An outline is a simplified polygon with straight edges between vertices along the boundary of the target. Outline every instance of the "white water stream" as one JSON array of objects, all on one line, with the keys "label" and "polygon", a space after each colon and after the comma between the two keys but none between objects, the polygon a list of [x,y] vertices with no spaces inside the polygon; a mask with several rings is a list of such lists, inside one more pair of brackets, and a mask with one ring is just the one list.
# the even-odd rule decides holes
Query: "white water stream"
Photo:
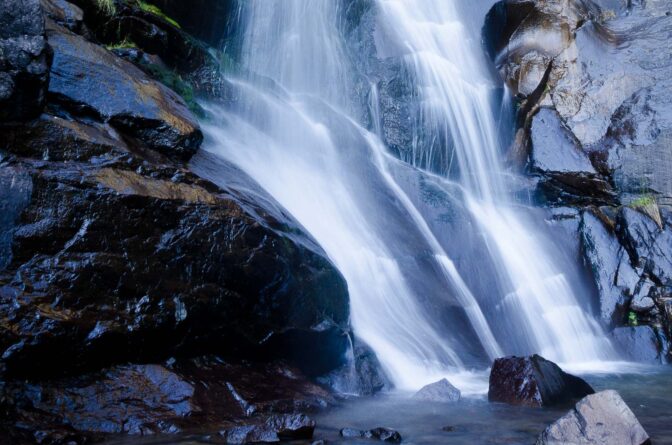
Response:
[{"label": "white water stream", "polygon": [[454,148],[461,175],[463,204],[477,223],[503,294],[479,295],[472,291],[433,229],[397,178],[399,171],[413,170],[389,155],[379,136],[381,124],[377,114],[377,88],[371,87],[373,132],[358,124],[349,57],[340,27],[340,2],[336,0],[250,0],[243,3],[242,64],[250,76],[232,79],[238,98],[232,106],[207,108],[215,119],[204,127],[210,141],[208,149],[239,166],[285,207],[320,244],[347,280],[351,301],[351,318],[355,333],[373,348],[397,388],[416,389],[445,375],[466,393],[483,391],[482,372],[471,373],[470,368],[507,353],[539,353],[552,360],[573,364],[609,360],[614,354],[601,329],[586,312],[564,272],[554,263],[553,253],[508,199],[500,158],[501,148],[493,111],[493,84],[476,35],[469,35],[453,0],[377,0],[378,21],[389,44],[397,47],[419,93],[421,112],[413,158],[420,169],[430,165],[437,152]]}]

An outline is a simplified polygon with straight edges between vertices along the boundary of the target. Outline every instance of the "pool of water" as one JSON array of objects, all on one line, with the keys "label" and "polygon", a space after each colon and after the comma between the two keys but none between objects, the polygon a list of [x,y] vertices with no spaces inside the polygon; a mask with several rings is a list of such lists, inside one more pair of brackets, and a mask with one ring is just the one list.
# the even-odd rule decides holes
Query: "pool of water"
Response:
[{"label": "pool of water", "polygon": [[[534,444],[539,433],[549,424],[567,412],[567,408],[539,409],[517,407],[496,403],[489,403],[485,395],[468,396],[455,404],[443,404],[412,401],[408,394],[392,393],[369,398],[355,398],[345,401],[338,407],[315,416],[318,426],[315,432],[315,440],[322,439],[331,444],[371,444],[377,442],[339,438],[338,431],[345,427],[368,429],[380,426],[392,428],[400,432],[405,444],[425,445],[468,444]],[[652,439],[653,444],[672,444],[672,368],[663,367],[632,374],[603,374],[582,376],[597,390],[616,389],[636,415]],[[166,445],[193,445],[199,443],[192,440],[163,439],[150,442]],[[109,445],[139,445],[148,443],[131,439],[115,441]]]}]

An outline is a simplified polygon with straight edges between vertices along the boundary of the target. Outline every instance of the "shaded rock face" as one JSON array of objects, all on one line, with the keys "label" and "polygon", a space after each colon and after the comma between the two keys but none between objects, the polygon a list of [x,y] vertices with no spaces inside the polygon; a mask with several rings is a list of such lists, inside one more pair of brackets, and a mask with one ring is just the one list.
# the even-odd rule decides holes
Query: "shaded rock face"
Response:
[{"label": "shaded rock face", "polygon": [[501,402],[515,405],[535,407],[562,405],[595,392],[590,385],[580,378],[566,373],[555,364],[537,355],[528,357],[508,357],[495,360],[490,374],[488,398],[492,402]]},{"label": "shaded rock face", "polygon": [[339,433],[341,437],[348,438],[358,438],[373,439],[385,442],[398,443],[402,443],[402,438],[399,432],[388,428],[379,427],[369,430],[360,430],[349,428],[341,429]]},{"label": "shaded rock face", "polygon": [[616,391],[609,390],[587,396],[579,402],[571,411],[551,425],[541,434],[536,443],[538,445],[558,445],[562,444],[591,445],[642,445],[651,443],[648,435],[635,416]]},{"label": "shaded rock face", "polygon": [[44,24],[44,17],[39,0],[1,0],[0,5],[0,72],[0,122],[5,121],[29,119],[38,116],[45,105],[51,59],[51,50],[45,37]]},{"label": "shaded rock face", "polygon": [[54,50],[54,58],[49,93],[55,103],[67,110],[109,123],[114,128],[130,137],[141,140],[148,147],[179,158],[187,159],[193,155],[200,145],[203,137],[198,124],[184,102],[177,94],[160,84],[150,79],[139,69],[102,48],[87,41],[83,38],[56,25],[50,25],[47,35]]},{"label": "shaded rock face", "polygon": [[[213,437],[227,437],[266,438],[268,442],[291,439],[309,439],[316,424],[307,416],[296,411],[312,412],[334,401],[324,389],[311,383],[297,370],[281,363],[263,366],[227,363],[215,357],[204,357],[192,360],[171,361],[166,364],[124,365],[77,377],[41,382],[11,382],[2,387],[4,404],[7,414],[3,422],[11,421],[24,426],[15,431],[14,440],[33,437],[42,443],[84,443],[102,438],[109,434],[151,435],[161,433],[168,434],[210,431]],[[251,441],[231,441],[226,443],[246,443]]]},{"label": "shaded rock face", "polygon": [[661,352],[662,349],[659,338],[654,329],[649,326],[635,326],[633,327],[622,327],[614,329],[611,335],[614,343],[622,350],[627,359],[637,362],[659,364],[666,361]]},{"label": "shaded rock face", "polygon": [[545,0],[539,1],[504,0],[497,3],[488,14],[483,32],[487,48],[503,79],[515,97],[517,108],[516,136],[508,152],[508,159],[536,180],[535,196],[540,203],[549,206],[575,206],[582,215],[580,235],[582,257],[594,280],[596,301],[602,321],[609,328],[640,324],[652,326],[664,345],[672,330],[672,319],[666,309],[670,297],[670,243],[669,206],[672,201],[672,175],[669,168],[672,125],[672,79],[669,75],[672,52],[670,46],[660,47],[672,31],[672,17],[666,2],[574,1]]},{"label": "shaded rock face", "polygon": [[439,381],[425,386],[418,391],[413,397],[414,399],[423,401],[436,402],[456,402],[460,400],[461,394],[460,390],[455,387],[446,379],[443,379]]}]

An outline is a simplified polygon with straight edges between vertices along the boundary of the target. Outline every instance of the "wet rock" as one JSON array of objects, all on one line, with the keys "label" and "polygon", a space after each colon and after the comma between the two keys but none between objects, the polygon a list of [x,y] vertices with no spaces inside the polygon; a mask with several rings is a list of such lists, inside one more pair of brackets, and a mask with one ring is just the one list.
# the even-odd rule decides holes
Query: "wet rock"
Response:
[{"label": "wet rock", "polygon": [[545,200],[555,203],[605,203],[613,200],[610,186],[595,170],[588,157],[580,148],[571,135],[563,126],[558,114],[553,110],[543,107],[533,118],[531,130],[532,149],[530,163],[530,168],[544,178],[539,185],[539,191]]},{"label": "wet rock", "polygon": [[[233,443],[245,443],[246,438],[255,441],[305,440],[311,438],[315,423],[306,414],[296,414],[297,409],[315,409],[333,401],[327,392],[310,382],[297,370],[280,364],[262,366],[258,365],[227,363],[213,357],[205,357],[193,360],[172,360],[169,364],[124,365],[81,376],[45,381],[9,381],[3,389],[5,415],[0,424],[5,429],[9,421],[16,438],[39,432],[45,443],[62,443],[56,440],[70,437],[81,443],[102,439],[111,434],[149,435],[158,433],[169,434],[201,432],[227,425],[219,436]],[[259,410],[253,418],[244,413],[226,388],[224,381],[233,381],[240,392],[256,402]]]},{"label": "wet rock", "polygon": [[45,37],[43,12],[39,0],[1,0],[0,5],[0,121],[23,120],[39,116],[45,104],[51,63],[51,50]]},{"label": "wet rock", "polygon": [[360,430],[349,428],[341,429],[339,433],[341,437],[348,438],[362,438],[379,440],[385,442],[398,443],[402,443],[402,438],[398,431],[387,428],[380,427],[369,430]]},{"label": "wet rock", "polygon": [[608,390],[587,396],[576,404],[572,410],[547,428],[539,437],[536,443],[538,445],[570,444],[585,445],[642,445],[651,443],[648,435],[635,416],[616,391]]},{"label": "wet rock", "polygon": [[626,358],[633,361],[643,363],[660,363],[665,361],[661,352],[661,346],[657,335],[653,328],[649,326],[637,326],[633,327],[622,327],[614,329],[611,335],[613,341],[624,353]]},{"label": "wet rock", "polygon": [[14,231],[12,263],[0,285],[0,347],[4,352],[1,364],[6,374],[17,376],[77,372],[124,361],[162,359],[176,354],[197,351],[232,353],[246,356],[283,357],[299,361],[309,372],[320,375],[340,365],[347,341],[348,298],[344,281],[320,249],[287,214],[261,207],[273,199],[257,200],[234,190],[225,191],[183,170],[140,164],[111,167],[62,164],[33,164],[27,161],[22,164],[32,179],[32,197]]},{"label": "wet rock", "polygon": [[460,390],[453,386],[446,378],[436,382],[425,386],[418,391],[413,397],[414,399],[423,401],[436,402],[456,402],[460,400],[461,394]]},{"label": "wet rock", "polygon": [[341,393],[367,396],[375,394],[386,388],[391,388],[391,384],[373,350],[359,339],[355,338],[353,342],[354,350],[348,352],[348,359],[345,365],[341,368],[319,379],[324,384]]},{"label": "wet rock", "polygon": [[81,33],[83,30],[83,25],[84,13],[81,8],[65,0],[41,0],[41,5],[46,15],[60,25],[76,33]]},{"label": "wet rock", "polygon": [[631,266],[627,252],[621,245],[618,238],[604,223],[604,218],[598,218],[599,214],[584,210],[581,222],[580,233],[584,262],[590,267],[595,285],[598,290],[600,317],[606,325],[620,325],[625,318],[626,302],[628,295],[633,293],[640,279],[635,269]]},{"label": "wet rock", "polygon": [[53,100],[69,111],[106,122],[125,135],[137,139],[147,146],[163,153],[183,159],[191,158],[202,142],[202,134],[195,118],[187,108],[183,100],[174,92],[147,77],[142,71],[99,46],[95,45],[57,25],[51,24],[47,33],[50,43],[54,49],[54,58],[49,93]]},{"label": "wet rock", "polygon": [[619,225],[619,231],[635,263],[658,281],[666,285],[672,284],[672,231],[668,226],[660,228],[654,219],[640,211],[624,206],[619,213],[618,221]]},{"label": "wet rock", "polygon": [[11,262],[12,253],[11,247],[15,225],[21,213],[29,203],[32,190],[32,183],[31,178],[27,171],[19,167],[8,165],[4,165],[0,161],[0,272]]},{"label": "wet rock", "polygon": [[490,402],[502,402],[514,405],[540,407],[562,405],[595,392],[590,385],[580,378],[566,373],[555,364],[537,355],[527,357],[506,357],[495,360],[490,374],[488,398]]},{"label": "wet rock", "polygon": [[274,415],[269,417],[264,423],[256,425],[246,425],[220,431],[218,441],[229,444],[268,443],[276,443],[285,440],[311,440],[315,427],[315,422],[307,416],[303,414],[288,414],[286,415]]},{"label": "wet rock", "polygon": [[634,311],[640,313],[644,313],[648,312],[655,307],[655,303],[651,295],[655,294],[655,284],[648,279],[639,283],[638,287],[634,295],[630,304],[630,308]]}]

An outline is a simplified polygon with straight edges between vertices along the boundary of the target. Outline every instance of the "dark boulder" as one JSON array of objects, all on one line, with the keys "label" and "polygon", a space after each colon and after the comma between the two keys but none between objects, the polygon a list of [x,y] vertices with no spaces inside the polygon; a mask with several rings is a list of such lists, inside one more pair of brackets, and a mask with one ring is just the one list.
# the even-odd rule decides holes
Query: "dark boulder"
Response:
[{"label": "dark boulder", "polygon": [[379,427],[369,430],[360,430],[349,428],[341,429],[339,433],[341,437],[348,438],[358,438],[373,439],[385,442],[398,443],[402,443],[402,438],[399,432],[388,428]]},{"label": "dark boulder", "polygon": [[33,118],[41,113],[46,101],[51,59],[51,50],[45,37],[44,16],[39,0],[1,0],[0,5],[0,121],[21,120]]},{"label": "dark boulder", "polygon": [[68,111],[80,115],[85,115],[109,124],[120,132],[141,142],[148,147],[181,159],[189,159],[199,147],[203,137],[196,119],[179,96],[161,84],[152,80],[134,65],[117,57],[112,53],[57,25],[51,23],[47,33],[49,41],[54,49],[54,58],[49,93],[52,101]]},{"label": "dark boulder", "polygon": [[418,391],[413,397],[414,399],[423,401],[436,402],[456,402],[460,400],[461,394],[460,390],[453,386],[446,378],[436,382],[425,386]]},{"label": "dark boulder", "polygon": [[622,327],[614,329],[611,335],[613,341],[624,353],[627,359],[642,363],[650,363],[659,364],[665,361],[661,352],[661,347],[659,338],[653,328],[649,326],[636,326],[632,327]]},{"label": "dark boulder", "polygon": [[581,378],[565,373],[556,364],[536,355],[525,357],[508,357],[496,359],[490,372],[488,399],[492,402],[501,402],[516,405],[535,407],[542,407],[566,404],[595,391]]},{"label": "dark boulder", "polygon": [[20,376],[79,371],[129,360],[155,360],[181,353],[213,352],[286,357],[302,362],[311,373],[320,374],[339,366],[347,343],[348,298],[344,281],[320,249],[289,216],[266,211],[253,200],[235,191],[227,192],[177,167],[160,168],[126,159],[124,164],[113,167],[24,162],[18,165],[29,173],[32,183],[32,197],[14,231],[12,264],[0,279],[0,347],[4,352],[1,365],[7,375]]},{"label": "dark boulder", "polygon": [[643,445],[651,443],[648,435],[630,409],[616,391],[608,390],[587,396],[577,403],[572,410],[544,430],[537,440],[536,445],[574,444],[579,445]]},{"label": "dark boulder", "polygon": [[270,443],[275,443],[287,440],[309,440],[313,437],[313,433],[316,425],[314,421],[304,414],[286,414],[282,415],[272,415],[265,422],[260,424],[246,425],[236,427],[220,431],[214,441],[229,444]]},{"label": "dark boulder", "polygon": [[76,33],[80,33],[85,32],[83,20],[84,18],[84,13],[82,9],[75,5],[65,0],[41,0],[41,4],[46,16],[53,20],[58,24]]}]

